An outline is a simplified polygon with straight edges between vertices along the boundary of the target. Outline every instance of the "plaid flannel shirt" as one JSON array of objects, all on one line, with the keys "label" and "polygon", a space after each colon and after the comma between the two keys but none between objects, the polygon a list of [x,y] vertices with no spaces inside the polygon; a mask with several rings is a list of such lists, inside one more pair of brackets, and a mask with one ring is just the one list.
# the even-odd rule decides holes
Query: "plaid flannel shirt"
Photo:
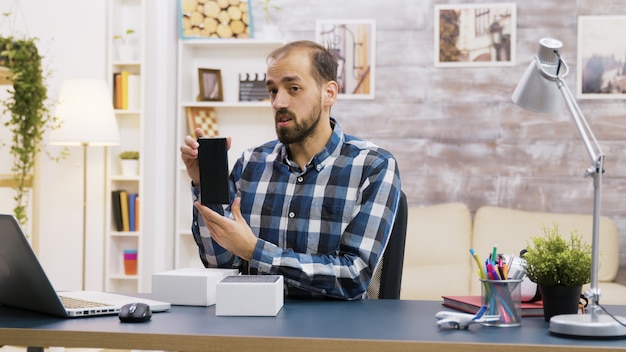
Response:
[{"label": "plaid flannel shirt", "polygon": [[[371,143],[344,134],[335,120],[331,119],[333,133],[325,148],[312,159],[303,170],[288,158],[286,147],[276,140],[246,151],[235,164],[230,176],[231,201],[236,196],[241,197],[241,213],[258,239],[251,263],[245,262],[214,242],[202,219],[194,207],[192,231],[205,267],[238,268],[248,274],[283,274],[287,296],[327,296],[345,299],[358,299],[363,298],[389,238],[397,210],[400,194],[400,178],[396,160],[389,152]],[[212,205],[212,209],[230,217],[230,206]],[[199,199],[200,189],[193,186],[194,199]]]}]

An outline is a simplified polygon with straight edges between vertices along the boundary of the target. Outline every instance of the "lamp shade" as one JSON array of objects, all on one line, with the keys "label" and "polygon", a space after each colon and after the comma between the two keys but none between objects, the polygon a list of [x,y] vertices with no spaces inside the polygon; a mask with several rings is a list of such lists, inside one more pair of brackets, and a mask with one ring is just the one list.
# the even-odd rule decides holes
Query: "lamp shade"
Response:
[{"label": "lamp shade", "polygon": [[561,76],[567,75],[567,68],[558,56],[558,50],[562,47],[562,43],[558,40],[549,38],[544,38],[539,41],[539,47],[536,55],[529,65],[514,92],[512,98],[515,104],[527,110],[543,113],[555,113],[563,109],[563,100],[555,79],[560,68],[566,70]]},{"label": "lamp shade", "polygon": [[60,120],[60,127],[49,132],[49,143],[55,145],[83,145],[106,146],[119,144],[119,133],[110,93],[105,81],[94,79],[72,79],[63,82],[55,115]]}]

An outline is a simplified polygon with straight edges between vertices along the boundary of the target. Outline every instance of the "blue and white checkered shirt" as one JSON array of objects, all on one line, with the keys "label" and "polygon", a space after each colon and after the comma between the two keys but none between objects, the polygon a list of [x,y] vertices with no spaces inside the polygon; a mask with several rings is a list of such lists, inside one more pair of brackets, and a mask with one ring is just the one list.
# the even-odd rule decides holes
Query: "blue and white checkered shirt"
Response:
[{"label": "blue and white checkered shirt", "polygon": [[[286,146],[276,140],[246,151],[236,163],[230,175],[231,201],[236,196],[241,197],[241,213],[258,238],[252,261],[248,263],[235,256],[214,242],[202,219],[194,207],[192,232],[199,249],[201,259],[206,267],[239,268],[247,274],[283,274],[287,296],[327,296],[345,299],[358,299],[363,298],[391,233],[400,196],[400,178],[396,160],[389,152],[371,143],[344,134],[335,120],[331,119],[334,127],[332,136],[323,150],[312,158],[304,170],[288,158]],[[210,208],[230,217],[230,206],[215,205]],[[198,199],[200,190],[194,187],[194,198]]]}]

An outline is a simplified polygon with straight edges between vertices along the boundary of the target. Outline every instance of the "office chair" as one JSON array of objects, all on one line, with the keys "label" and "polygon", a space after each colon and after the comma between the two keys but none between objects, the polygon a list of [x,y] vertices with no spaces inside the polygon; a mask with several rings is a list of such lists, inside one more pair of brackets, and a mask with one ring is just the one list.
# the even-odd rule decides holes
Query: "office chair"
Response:
[{"label": "office chair", "polygon": [[408,209],[406,195],[401,191],[396,217],[388,243],[381,260],[373,276],[367,291],[370,299],[400,299],[400,294],[406,237],[407,225],[407,218]]}]

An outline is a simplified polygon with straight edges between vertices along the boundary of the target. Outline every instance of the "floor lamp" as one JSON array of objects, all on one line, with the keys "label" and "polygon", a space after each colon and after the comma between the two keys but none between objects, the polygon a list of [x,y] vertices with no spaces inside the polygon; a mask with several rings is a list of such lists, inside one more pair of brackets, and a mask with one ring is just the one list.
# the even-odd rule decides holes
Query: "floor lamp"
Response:
[{"label": "floor lamp", "polygon": [[83,197],[82,220],[82,289],[85,290],[86,278],[86,245],[87,231],[86,226],[87,194],[87,146],[109,146],[119,144],[119,133],[116,119],[112,103],[112,92],[104,80],[88,79],[72,79],[63,82],[55,115],[59,119],[60,127],[51,131],[49,141],[51,145],[82,146],[83,152]]},{"label": "floor lamp", "polygon": [[559,40],[548,38],[539,39],[539,47],[536,55],[524,74],[512,96],[514,103],[525,109],[536,112],[553,113],[560,111],[564,101],[581,136],[590,158],[592,164],[585,172],[585,176],[593,179],[594,192],[592,238],[592,260],[590,282],[590,288],[585,293],[591,303],[586,310],[586,314],[567,314],[557,315],[551,318],[549,330],[556,334],[577,337],[602,338],[610,338],[626,336],[626,319],[606,314],[603,308],[599,304],[600,290],[598,286],[599,229],[602,175],[604,171],[604,164],[605,156],[573,96],[563,80],[570,70],[560,55],[562,44]]}]

